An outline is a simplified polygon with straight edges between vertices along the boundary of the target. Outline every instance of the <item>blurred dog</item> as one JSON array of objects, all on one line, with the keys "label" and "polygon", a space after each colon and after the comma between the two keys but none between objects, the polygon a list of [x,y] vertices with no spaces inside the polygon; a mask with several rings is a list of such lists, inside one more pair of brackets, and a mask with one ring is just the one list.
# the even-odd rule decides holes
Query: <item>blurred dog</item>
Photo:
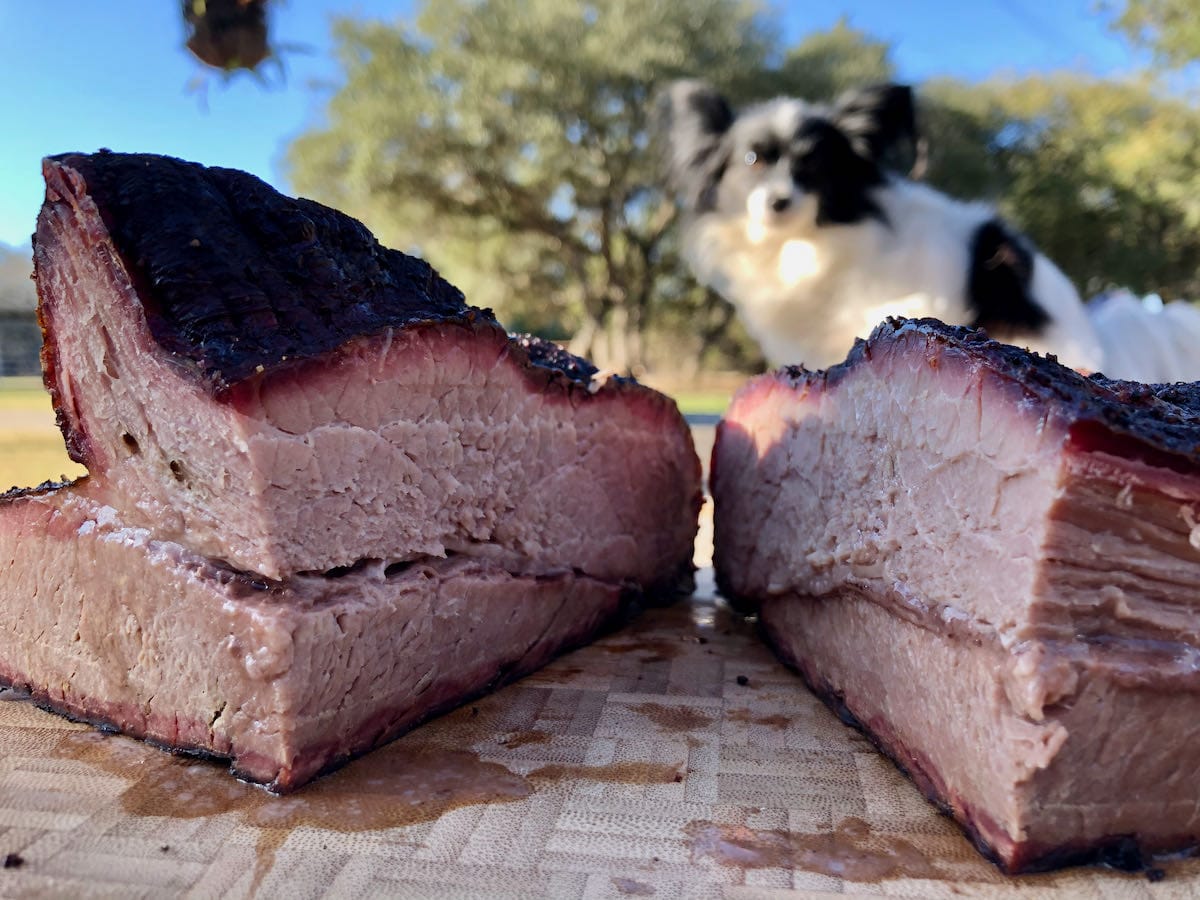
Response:
[{"label": "blurred dog", "polygon": [[947,322],[986,328],[992,337],[1055,355],[1066,364],[1085,371],[1106,371],[1110,376],[1149,381],[1189,380],[1200,376],[1200,314],[1190,307],[1173,310],[1174,319],[1189,322],[1183,333],[1176,323],[1142,318],[1142,344],[1132,349],[1125,334],[1101,334],[1065,274],[983,204],[962,202],[888,171],[887,162],[905,144],[917,145],[913,93],[905,86],[885,85],[852,92],[830,106],[781,97],[735,113],[716,91],[700,81],[681,81],[666,90],[661,106],[669,180],[684,209],[684,253],[697,277],[734,303],[748,330],[772,361],[820,368],[841,361],[853,343],[888,315],[931,316]]}]

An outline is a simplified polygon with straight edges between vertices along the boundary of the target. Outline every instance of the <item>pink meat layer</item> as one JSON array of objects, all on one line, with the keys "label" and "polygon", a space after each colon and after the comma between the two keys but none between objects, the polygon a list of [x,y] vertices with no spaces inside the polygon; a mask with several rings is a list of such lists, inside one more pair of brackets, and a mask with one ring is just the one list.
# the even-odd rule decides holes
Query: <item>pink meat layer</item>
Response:
[{"label": "pink meat layer", "polygon": [[787,370],[753,380],[735,399],[719,431],[714,453],[715,561],[725,595],[758,613],[770,642],[827,699],[855,720],[1006,869],[1018,871],[1098,859],[1132,865],[1145,853],[1195,846],[1200,833],[1200,614],[1200,471],[1181,438],[1195,415],[1189,406],[1167,407],[1162,397],[1139,400],[1157,420],[1143,423],[1134,408],[1100,397],[1110,383],[1086,383],[1043,359],[1030,370],[1013,365],[1015,351],[927,323],[892,322],[830,374]]},{"label": "pink meat layer", "polygon": [[622,608],[623,587],[560,570],[539,576],[513,576],[489,561],[464,558],[389,565],[369,560],[339,577],[299,576],[274,584],[239,573],[122,521],[85,481],[73,486],[0,498],[0,565],[6,625],[0,629],[0,679],[57,711],[171,747],[228,758],[236,774],[280,791],[292,790],[324,771],[389,740],[429,717],[537,668],[557,654],[590,638]]},{"label": "pink meat layer", "polygon": [[210,382],[156,339],[146,317],[157,290],[116,247],[110,234],[111,210],[101,213],[84,177],[67,162],[47,161],[47,201],[39,218],[35,253],[48,378],[71,452],[105,483],[108,501],[129,525],[150,528],[156,537],[271,578],[350,565],[363,558],[412,559],[458,553],[529,573],[568,567],[604,580],[625,579],[647,587],[668,587],[689,573],[700,498],[700,468],[686,423],[670,399],[629,381],[579,379],[531,362],[528,353],[487,316],[470,312],[380,329],[302,359],[279,359],[214,393]]}]

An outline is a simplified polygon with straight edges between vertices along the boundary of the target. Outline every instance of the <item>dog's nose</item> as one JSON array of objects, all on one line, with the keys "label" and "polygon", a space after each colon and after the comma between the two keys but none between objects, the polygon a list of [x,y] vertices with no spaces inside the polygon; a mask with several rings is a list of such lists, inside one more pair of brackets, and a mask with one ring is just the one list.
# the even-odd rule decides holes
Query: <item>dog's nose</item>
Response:
[{"label": "dog's nose", "polygon": [[775,212],[779,213],[785,211],[790,204],[790,198],[786,197],[775,197],[770,202],[771,209]]}]

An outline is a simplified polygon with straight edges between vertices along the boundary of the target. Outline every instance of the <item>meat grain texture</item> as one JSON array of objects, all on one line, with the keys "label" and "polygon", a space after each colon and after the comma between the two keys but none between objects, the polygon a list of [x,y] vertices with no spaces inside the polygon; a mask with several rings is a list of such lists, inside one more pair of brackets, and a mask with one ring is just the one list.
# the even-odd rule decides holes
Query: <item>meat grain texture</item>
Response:
[{"label": "meat grain texture", "polygon": [[714,453],[715,565],[721,590],[747,611],[756,611],[767,639],[841,715],[864,731],[1005,870],[1015,872],[1095,860],[1135,868],[1148,853],[1193,847],[1200,836],[1200,593],[1200,393],[1194,385],[1149,386],[1081,376],[1049,360],[931,320],[889,320],[827,373],[790,368],[752,380],[736,397],[719,429]]},{"label": "meat grain texture", "polygon": [[597,379],[595,367],[532,337],[510,338],[487,310],[473,309],[425,263],[380,246],[359,222],[318,204],[284,197],[251,176],[159,156],[104,153],[46,159],[47,192],[34,241],[44,373],[70,454],[90,470],[81,482],[0,495],[0,596],[12,625],[0,633],[0,678],[51,708],[172,747],[229,758],[238,774],[285,791],[435,714],[537,667],[612,622],[637,598],[669,597],[690,587],[701,473],[686,424],[672,401],[627,379]]},{"label": "meat grain texture", "polygon": [[316,203],[285,198],[246,173],[139,155],[101,154],[47,160],[47,199],[39,217],[34,247],[43,331],[45,375],[72,458],[105,478],[126,521],[232,565],[272,577],[349,565],[364,557],[401,558],[484,552],[507,566],[574,567],[599,577],[648,583],[663,578],[666,559],[679,565],[692,538],[698,492],[690,435],[672,400],[626,380],[591,381],[595,368],[532,340],[513,341],[489,312],[467,307],[461,295],[422,261],[380,246],[359,222]]}]

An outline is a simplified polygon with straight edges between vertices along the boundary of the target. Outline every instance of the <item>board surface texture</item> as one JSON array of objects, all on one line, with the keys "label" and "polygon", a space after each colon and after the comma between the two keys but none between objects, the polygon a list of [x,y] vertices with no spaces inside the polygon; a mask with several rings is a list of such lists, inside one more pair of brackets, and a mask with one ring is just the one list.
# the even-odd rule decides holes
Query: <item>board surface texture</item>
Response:
[{"label": "board surface texture", "polygon": [[108,897],[211,896],[340,896],[771,897],[776,889],[800,890],[800,896],[1019,897],[1186,897],[1200,894],[1200,861],[1164,862],[1162,881],[1092,868],[1013,878],[1003,876],[862,737],[839,722],[761,643],[753,629],[711,598],[711,571],[702,571],[698,595],[669,609],[651,610],[627,628],[559,660],[524,680],[433,722],[290,797],[278,798],[234,780],[219,766],[173,756],[124,737],[100,734],[19,702],[0,702],[0,858],[13,853],[0,876],[0,895]]}]

